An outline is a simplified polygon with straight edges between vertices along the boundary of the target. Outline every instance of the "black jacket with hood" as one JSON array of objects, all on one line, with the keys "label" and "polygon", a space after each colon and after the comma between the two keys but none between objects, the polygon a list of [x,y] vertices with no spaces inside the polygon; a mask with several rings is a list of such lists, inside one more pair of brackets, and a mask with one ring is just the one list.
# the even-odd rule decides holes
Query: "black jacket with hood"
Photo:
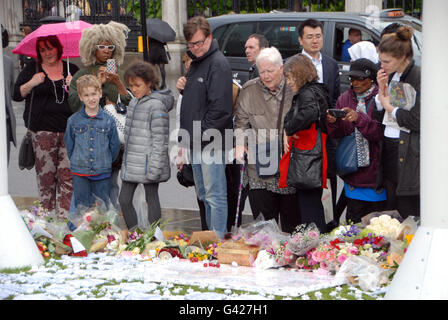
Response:
[{"label": "black jacket with hood", "polygon": [[[198,58],[192,55],[192,62],[189,70],[186,76],[187,80],[184,90],[180,93],[183,94],[180,115],[180,130],[178,139],[182,147],[188,148],[192,148],[194,144],[200,144],[202,148],[213,140],[213,132],[203,133],[209,129],[213,129],[218,130],[221,134],[223,148],[225,145],[225,130],[233,128],[232,72],[230,65],[225,57],[219,49],[217,41],[213,40],[209,50],[202,56]],[[201,129],[193,135],[193,121],[200,121]],[[188,133],[189,137],[182,133],[185,129]],[[228,137],[233,138],[232,131]]]}]

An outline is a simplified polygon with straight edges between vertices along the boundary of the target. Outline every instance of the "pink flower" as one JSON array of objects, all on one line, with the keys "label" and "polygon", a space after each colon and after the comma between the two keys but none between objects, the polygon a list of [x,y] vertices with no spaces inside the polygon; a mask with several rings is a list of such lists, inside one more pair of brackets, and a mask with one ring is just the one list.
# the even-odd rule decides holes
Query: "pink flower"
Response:
[{"label": "pink flower", "polygon": [[327,252],[325,258],[330,262],[334,262],[336,259],[336,254],[334,250],[332,250]]},{"label": "pink flower", "polygon": [[308,260],[308,264],[311,266],[315,266],[314,265],[318,264],[318,262],[311,258]]},{"label": "pink flower", "polygon": [[315,239],[319,237],[319,233],[315,231],[309,231],[308,234],[309,237]]},{"label": "pink flower", "polygon": [[314,251],[312,254],[312,259],[316,261],[316,262],[320,262],[324,260],[326,255],[326,253],[324,252],[318,251]]},{"label": "pink flower", "polygon": [[85,219],[87,222],[91,222],[92,216],[91,215],[87,215],[85,218]]},{"label": "pink flower", "polygon": [[359,251],[358,247],[354,246],[353,246],[349,248],[348,249],[348,253],[352,255],[357,255]]},{"label": "pink flower", "polygon": [[305,259],[302,257],[301,257],[297,259],[296,262],[296,266],[301,269],[304,268],[305,264]]},{"label": "pink flower", "polygon": [[348,257],[344,254],[340,254],[342,255],[339,255],[337,259],[340,264],[342,264],[347,258]]}]

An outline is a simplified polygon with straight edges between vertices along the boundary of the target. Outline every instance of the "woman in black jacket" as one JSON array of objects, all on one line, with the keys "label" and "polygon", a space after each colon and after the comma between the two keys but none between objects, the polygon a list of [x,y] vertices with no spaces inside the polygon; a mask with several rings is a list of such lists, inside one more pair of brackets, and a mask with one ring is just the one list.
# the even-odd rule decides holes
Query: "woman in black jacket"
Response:
[{"label": "woman in black jacket", "polygon": [[[323,160],[322,173],[322,185],[316,188],[306,189],[295,185],[299,208],[301,213],[302,223],[308,224],[314,222],[321,232],[326,232],[326,227],[324,209],[321,201],[323,189],[326,185],[327,175],[326,134],[316,130],[320,127],[322,130],[326,131],[325,123],[326,111],[321,108],[327,109],[329,105],[329,100],[327,91],[323,84],[317,82],[318,79],[317,72],[311,60],[302,54],[298,54],[288,59],[284,67],[284,72],[289,86],[295,94],[292,101],[292,105],[285,117],[284,122],[284,129],[286,136],[286,140],[284,144],[286,153],[293,143],[298,149],[305,150],[312,150],[317,142],[318,132],[320,132],[322,139],[322,156]],[[321,106],[323,100],[326,106]],[[291,161],[294,161],[291,155]]]},{"label": "woman in black jacket", "polygon": [[73,114],[68,103],[68,88],[72,80],[72,76],[67,69],[68,64],[71,73],[75,74],[79,68],[75,65],[62,60],[63,47],[57,36],[39,37],[36,42],[36,49],[37,57],[36,61],[29,63],[20,73],[15,83],[13,97],[14,101],[25,101],[25,110],[23,116],[26,128],[31,132],[32,142],[35,155],[35,167],[40,201],[44,209],[55,212],[58,217],[67,218],[73,189],[71,173],[69,167],[69,161],[64,142],[64,134],[66,129],[67,119]]},{"label": "woman in black jacket", "polygon": [[378,46],[382,69],[378,73],[377,79],[379,86],[379,92],[377,100],[377,109],[386,111],[385,115],[386,125],[384,134],[383,155],[383,177],[388,197],[389,209],[397,209],[404,219],[409,215],[420,216],[420,79],[421,75],[420,68],[414,64],[413,57],[412,43],[413,29],[403,25],[395,33],[385,36]]}]

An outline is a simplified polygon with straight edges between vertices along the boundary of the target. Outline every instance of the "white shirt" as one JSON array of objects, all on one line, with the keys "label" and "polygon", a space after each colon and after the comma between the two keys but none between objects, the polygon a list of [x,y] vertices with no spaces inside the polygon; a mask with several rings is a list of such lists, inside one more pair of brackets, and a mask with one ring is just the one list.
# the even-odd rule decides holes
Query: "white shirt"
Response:
[{"label": "white shirt", "polygon": [[312,57],[304,50],[302,50],[302,54],[308,57],[312,62],[316,69],[318,77],[318,81],[319,83],[323,83],[323,70],[322,59],[322,55],[319,51],[319,59],[316,59]]},{"label": "white shirt", "polygon": [[[385,126],[384,136],[390,138],[399,138],[400,136],[400,130],[396,128],[389,126]],[[379,99],[379,95],[378,93],[375,97],[376,106],[378,111],[382,111],[384,108],[381,103]],[[400,81],[400,80],[402,73],[395,73],[391,81]],[[396,120],[396,113],[399,107],[395,107],[391,114]]]}]

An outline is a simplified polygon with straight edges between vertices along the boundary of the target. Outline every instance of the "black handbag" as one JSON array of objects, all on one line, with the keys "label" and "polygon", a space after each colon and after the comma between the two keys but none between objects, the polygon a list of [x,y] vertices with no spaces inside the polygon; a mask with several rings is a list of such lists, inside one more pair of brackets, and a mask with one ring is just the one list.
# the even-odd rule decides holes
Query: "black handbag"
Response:
[{"label": "black handbag", "polygon": [[[19,169],[21,170],[25,169],[30,170],[34,167],[35,163],[35,155],[32,143],[31,132],[29,129],[25,135],[22,140],[19,150],[18,161]],[[30,128],[30,125],[32,106],[34,95],[34,89],[31,94],[30,104],[30,108],[28,116],[28,123],[27,127]]]},{"label": "black handbag", "polygon": [[185,164],[181,167],[183,168],[177,172],[177,179],[180,184],[185,187],[195,186],[194,185],[194,180],[192,168],[191,164]]},{"label": "black handbag", "polygon": [[316,125],[317,133],[317,137],[315,145],[312,150],[300,150],[294,146],[294,140],[293,138],[290,154],[289,167],[287,175],[287,185],[302,190],[318,188],[322,187],[322,170],[323,166],[322,143],[321,131],[320,127]]},{"label": "black handbag", "polygon": [[[281,130],[281,126],[283,110],[284,103],[286,92],[286,87],[287,85],[286,82],[284,83],[282,100],[281,100],[277,122],[278,137],[273,141],[269,143],[256,145],[256,169],[257,173],[260,178],[270,178],[278,175],[279,171],[279,166],[281,155],[281,150],[280,137],[282,137]],[[277,161],[271,163],[272,157],[276,158],[272,161]]]}]

